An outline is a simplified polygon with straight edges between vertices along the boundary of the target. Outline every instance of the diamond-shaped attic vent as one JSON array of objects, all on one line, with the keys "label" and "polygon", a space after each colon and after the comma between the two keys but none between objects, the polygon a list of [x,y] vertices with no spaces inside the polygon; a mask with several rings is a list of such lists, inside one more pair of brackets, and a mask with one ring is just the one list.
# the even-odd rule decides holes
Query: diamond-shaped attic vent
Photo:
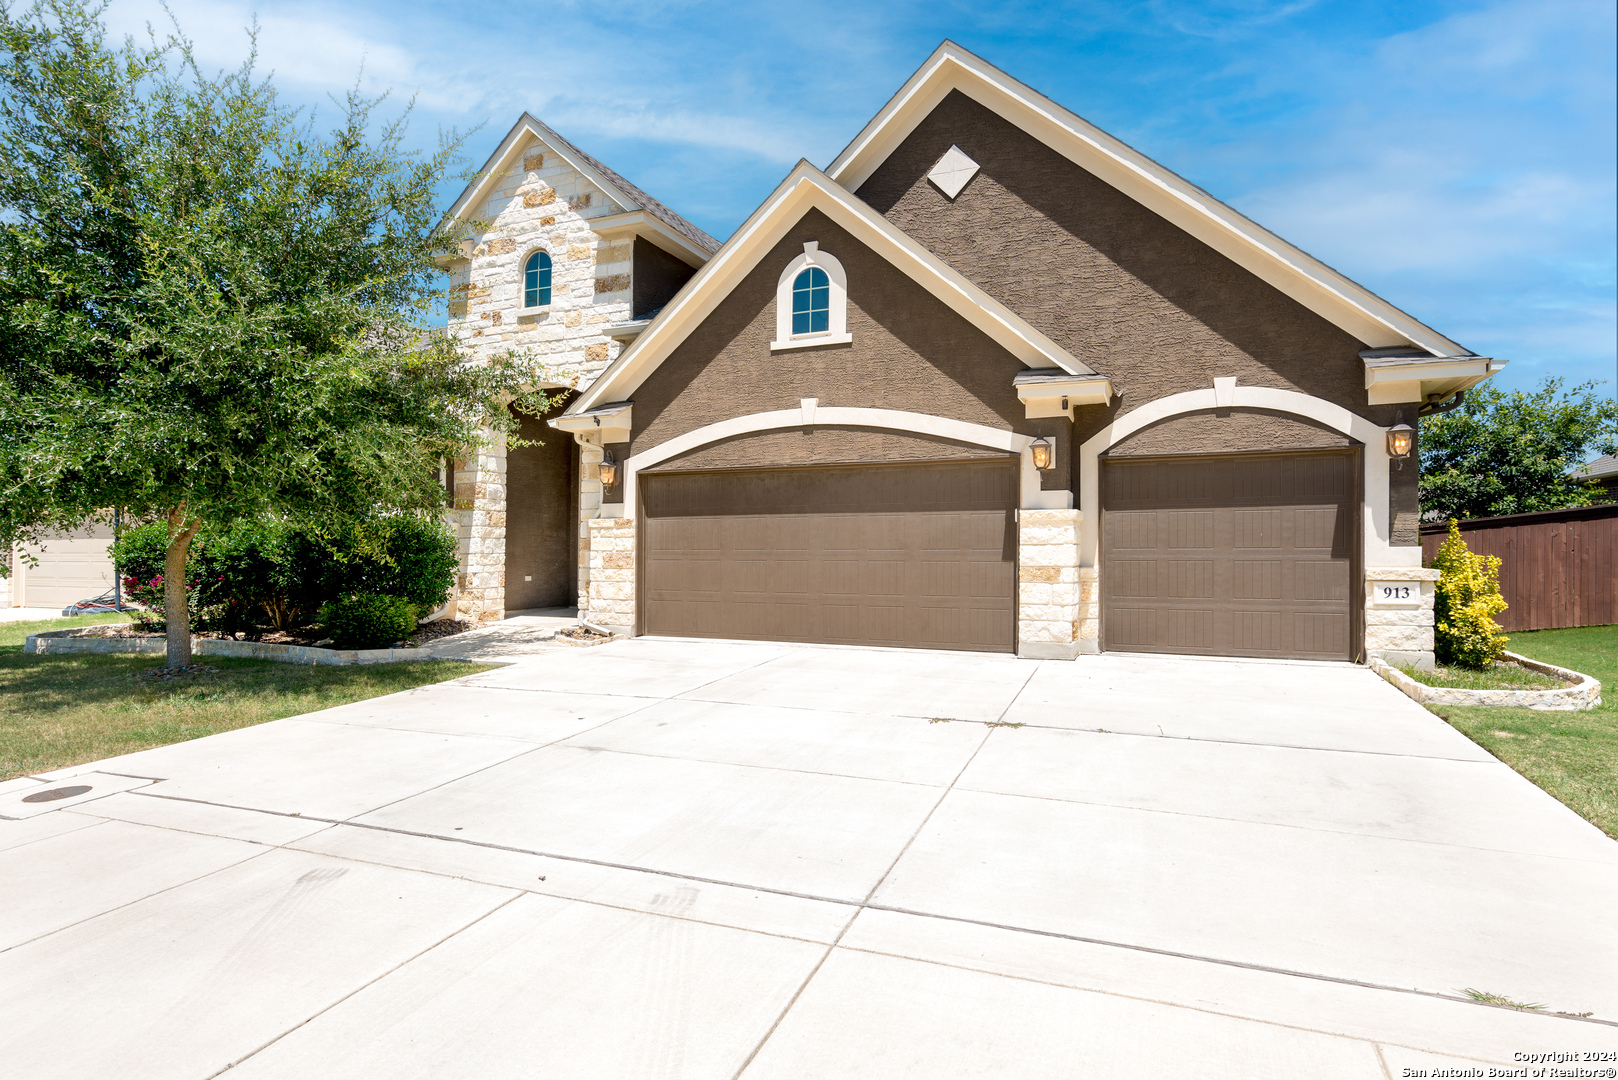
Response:
[{"label": "diamond-shaped attic vent", "polygon": [[929,179],[942,191],[953,200],[979,170],[980,166],[957,147],[953,146],[943,155],[928,175]]}]

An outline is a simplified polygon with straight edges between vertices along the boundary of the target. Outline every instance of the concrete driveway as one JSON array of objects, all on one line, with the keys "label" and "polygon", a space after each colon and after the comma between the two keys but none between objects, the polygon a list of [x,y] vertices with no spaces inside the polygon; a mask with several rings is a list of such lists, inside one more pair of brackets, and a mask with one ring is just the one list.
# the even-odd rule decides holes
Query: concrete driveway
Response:
[{"label": "concrete driveway", "polygon": [[[504,1078],[1395,1077],[1520,1064],[1517,1054],[1618,1050],[1618,845],[1365,670],[1340,665],[1220,661],[1112,655],[1065,664],[991,656],[641,639],[592,649],[548,649],[469,678],[1,786],[0,824],[0,1061],[16,1077],[141,1077]],[[1466,1001],[1468,988],[1591,1018],[1516,1011]],[[93,790],[54,802],[22,802],[71,776]]]}]

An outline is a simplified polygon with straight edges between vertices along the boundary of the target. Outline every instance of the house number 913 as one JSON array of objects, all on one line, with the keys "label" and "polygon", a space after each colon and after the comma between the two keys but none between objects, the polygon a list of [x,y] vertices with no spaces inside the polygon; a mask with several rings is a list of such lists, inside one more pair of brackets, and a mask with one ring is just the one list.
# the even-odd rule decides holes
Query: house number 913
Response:
[{"label": "house number 913", "polygon": [[1382,586],[1381,591],[1381,598],[1385,600],[1403,600],[1412,598],[1412,586]]}]

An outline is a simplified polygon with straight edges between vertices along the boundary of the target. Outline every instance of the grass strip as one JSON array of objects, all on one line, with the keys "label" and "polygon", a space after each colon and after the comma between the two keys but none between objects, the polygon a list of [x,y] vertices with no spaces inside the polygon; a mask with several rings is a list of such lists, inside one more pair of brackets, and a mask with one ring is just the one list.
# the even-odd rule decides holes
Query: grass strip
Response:
[{"label": "grass strip", "polygon": [[23,655],[23,639],[28,633],[123,620],[121,615],[104,615],[22,623],[0,623],[0,779],[57,769],[362,700],[489,670],[491,665],[429,660],[362,666],[315,666],[223,657],[201,657],[198,661],[216,669],[216,673],[178,680],[145,680],[139,673],[162,663],[162,654],[105,654]]},{"label": "grass strip", "polygon": [[1618,840],[1618,625],[1513,633],[1508,648],[1531,658],[1594,676],[1602,682],[1603,706],[1588,711],[1544,711],[1524,708],[1432,705],[1428,707],[1474,741],[1612,837]]}]

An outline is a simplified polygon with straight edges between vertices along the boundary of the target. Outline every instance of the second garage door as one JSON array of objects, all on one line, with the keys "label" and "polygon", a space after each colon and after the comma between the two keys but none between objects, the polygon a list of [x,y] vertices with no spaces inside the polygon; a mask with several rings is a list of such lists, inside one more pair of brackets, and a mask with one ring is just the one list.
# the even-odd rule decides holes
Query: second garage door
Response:
[{"label": "second garage door", "polygon": [[1356,552],[1356,457],[1352,452],[1108,461],[1104,471],[1102,537],[1103,640],[1106,648],[1119,650],[1344,660],[1353,659]]},{"label": "second garage door", "polygon": [[1010,652],[1014,646],[1015,539],[1013,516],[1018,488],[1015,458],[955,463],[717,471],[642,476],[644,522],[644,631],[656,634]]}]

